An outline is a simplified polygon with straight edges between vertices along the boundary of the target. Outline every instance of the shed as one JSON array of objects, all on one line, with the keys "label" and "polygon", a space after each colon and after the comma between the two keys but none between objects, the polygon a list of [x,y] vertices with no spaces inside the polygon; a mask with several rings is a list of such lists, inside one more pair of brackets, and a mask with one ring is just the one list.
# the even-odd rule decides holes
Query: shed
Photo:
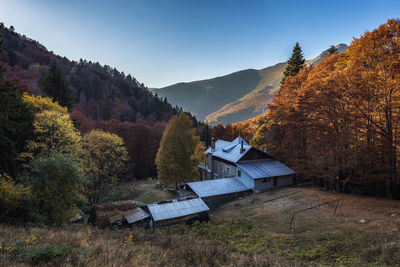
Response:
[{"label": "shed", "polygon": [[152,222],[150,226],[156,227],[176,224],[182,222],[190,223],[196,220],[202,221],[204,220],[208,220],[208,216],[207,212],[209,208],[204,202],[201,198],[194,198],[176,199],[169,201],[164,201],[147,205],[147,208],[152,217]]},{"label": "shed", "polygon": [[212,209],[214,209],[226,203],[249,194],[252,192],[252,188],[243,183],[239,177],[235,177],[233,178],[224,178],[212,180],[208,180],[188,183],[187,186],[199,197]]},{"label": "shed", "polygon": [[135,209],[146,206],[147,205],[139,201],[129,200],[124,201],[111,202],[95,205],[92,210],[90,218],[90,222],[99,227],[104,227],[117,225],[121,227],[124,222],[124,218],[134,213]]}]

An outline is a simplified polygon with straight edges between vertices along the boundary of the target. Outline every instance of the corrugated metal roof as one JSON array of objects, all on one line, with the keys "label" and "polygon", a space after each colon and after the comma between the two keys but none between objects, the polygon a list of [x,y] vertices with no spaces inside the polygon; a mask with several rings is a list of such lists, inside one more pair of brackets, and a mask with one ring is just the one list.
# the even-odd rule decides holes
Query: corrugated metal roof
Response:
[{"label": "corrugated metal roof", "polygon": [[208,180],[196,182],[191,182],[187,185],[200,197],[205,197],[221,195],[249,190],[250,188],[245,185],[245,184],[241,182],[239,177],[232,178],[225,178],[212,180]]},{"label": "corrugated metal roof", "polygon": [[291,169],[282,163],[276,160],[258,160],[256,161],[252,161],[240,163],[236,164],[240,168],[250,176],[254,179],[280,176],[291,175],[296,173]]},{"label": "corrugated metal roof", "polygon": [[241,159],[251,148],[244,140],[244,147],[243,145],[244,150],[241,154],[240,152],[241,146],[240,140],[243,140],[242,139],[238,137],[234,141],[230,142],[222,140],[218,140],[216,141],[216,145],[214,151],[212,151],[210,147],[206,151],[206,153],[211,153],[212,155],[231,162],[235,163]]},{"label": "corrugated metal roof", "polygon": [[146,218],[150,217],[150,214],[143,210],[143,209],[139,207],[126,214],[125,218],[129,224],[142,220]]},{"label": "corrugated metal roof", "polygon": [[171,202],[165,203],[158,203],[150,204],[147,206],[154,220],[157,221],[175,218],[198,213],[210,210],[209,209],[202,199],[198,198],[183,200],[175,200]]}]

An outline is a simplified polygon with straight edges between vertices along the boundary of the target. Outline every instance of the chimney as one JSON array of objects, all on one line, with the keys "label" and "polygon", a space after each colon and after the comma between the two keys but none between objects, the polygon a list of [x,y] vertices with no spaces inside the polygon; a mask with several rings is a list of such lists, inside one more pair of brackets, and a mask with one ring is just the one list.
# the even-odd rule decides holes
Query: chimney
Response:
[{"label": "chimney", "polygon": [[243,145],[243,140],[241,140],[241,146],[240,153],[243,153],[245,151]]},{"label": "chimney", "polygon": [[213,152],[215,149],[215,143],[216,143],[214,138],[212,138],[211,143],[211,151]]}]

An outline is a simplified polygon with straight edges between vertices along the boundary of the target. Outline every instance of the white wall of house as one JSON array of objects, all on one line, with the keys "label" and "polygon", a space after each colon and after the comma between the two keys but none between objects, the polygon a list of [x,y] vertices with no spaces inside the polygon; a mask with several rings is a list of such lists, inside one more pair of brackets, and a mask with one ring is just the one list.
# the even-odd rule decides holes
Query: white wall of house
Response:
[{"label": "white wall of house", "polygon": [[245,172],[239,168],[237,168],[237,171],[236,176],[238,176],[243,184],[244,184],[250,188],[254,188],[254,180]]},{"label": "white wall of house", "polygon": [[254,187],[256,192],[260,192],[267,191],[274,188],[273,183],[273,179],[269,178],[261,178],[263,179],[258,179],[254,180],[255,185]]},{"label": "white wall of house", "polygon": [[[255,191],[258,192],[267,191],[267,190],[280,187],[289,186],[293,184],[293,176],[280,176],[282,177],[264,178],[257,179],[254,181],[255,185]],[[276,180],[275,182],[273,181]]]}]

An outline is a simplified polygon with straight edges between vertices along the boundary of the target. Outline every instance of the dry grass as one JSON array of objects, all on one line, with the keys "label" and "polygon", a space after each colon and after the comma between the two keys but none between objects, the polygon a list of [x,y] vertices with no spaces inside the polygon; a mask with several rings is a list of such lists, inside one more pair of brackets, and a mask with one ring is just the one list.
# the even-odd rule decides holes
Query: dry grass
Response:
[{"label": "dry grass", "polygon": [[[400,215],[400,201],[339,194],[315,188],[294,187],[273,191],[270,195],[266,193],[251,195],[243,199],[230,203],[211,213],[210,223],[196,224],[190,227],[183,225],[155,230],[101,230],[83,225],[74,225],[63,228],[43,228],[32,226],[23,227],[0,225],[0,266],[26,266],[36,263],[46,266],[310,266],[400,266],[400,216],[392,217],[393,212]],[[317,221],[318,215],[316,208],[296,217],[295,232],[288,229],[292,211],[337,198],[343,199],[342,214],[337,217],[333,216],[333,205],[323,207],[320,211],[320,222]],[[285,198],[267,202],[262,202],[300,190],[300,192]],[[366,223],[360,223],[359,219],[365,219]]]},{"label": "dry grass", "polygon": [[34,262],[21,253],[21,247],[38,247],[46,244],[67,246],[68,250],[60,256],[52,258],[47,262],[38,262],[42,266],[288,266],[282,261],[275,257],[271,256],[269,252],[248,254],[238,253],[228,247],[210,240],[194,237],[190,235],[184,236],[173,232],[147,231],[132,232],[127,230],[122,231],[100,230],[87,226],[76,225],[63,229],[56,229],[29,227],[17,227],[1,225],[0,230],[1,247],[0,252],[0,266],[28,266]]},{"label": "dry grass", "polygon": [[[228,204],[213,212],[211,219],[222,218],[245,218],[253,222],[258,228],[263,230],[272,236],[270,249],[274,255],[282,256],[288,259],[296,259],[314,265],[357,266],[400,266],[400,202],[395,200],[367,197],[357,195],[341,194],[311,187],[291,187],[272,191],[271,194],[266,193],[256,194]],[[312,209],[295,215],[294,233],[289,227],[293,212],[328,201],[341,198],[339,209],[340,216],[333,216],[336,203],[321,206],[318,217],[318,209]],[[299,192],[289,196],[271,201],[267,201],[294,192]],[[395,213],[398,216],[390,216]]]}]

